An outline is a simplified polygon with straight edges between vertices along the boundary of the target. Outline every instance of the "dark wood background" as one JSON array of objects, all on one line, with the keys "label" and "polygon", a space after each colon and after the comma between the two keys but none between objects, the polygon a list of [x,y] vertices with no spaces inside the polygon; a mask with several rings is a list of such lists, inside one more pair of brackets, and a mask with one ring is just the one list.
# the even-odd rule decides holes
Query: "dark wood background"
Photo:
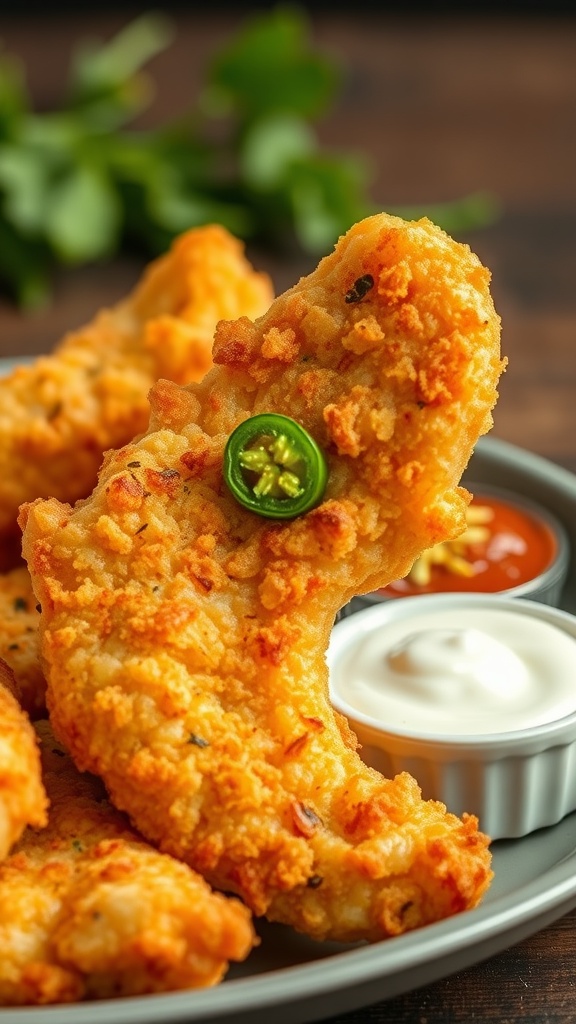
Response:
[{"label": "dark wood background", "polygon": [[[337,107],[320,127],[325,144],[367,153],[374,167],[373,194],[383,209],[400,204],[427,204],[461,197],[479,188],[491,191],[503,204],[499,222],[465,237],[493,272],[493,292],[503,323],[503,349],[510,359],[495,417],[495,435],[539,453],[576,472],[576,19],[568,17],[493,15],[393,17],[357,3],[345,14],[340,7],[312,11],[316,43],[338,54],[347,70],[345,87]],[[526,941],[476,967],[399,998],[333,1019],[332,1024],[387,1022],[395,1024],[449,1024],[478,1022],[544,1024],[576,1022],[576,911]],[[135,282],[144,261],[134,257],[58,276],[54,304],[40,315],[24,317],[4,302],[0,304],[0,356],[47,352],[64,331],[90,318],[97,307],[117,300]],[[106,37],[127,21],[127,13],[87,10],[86,14],[17,17],[0,14],[0,36],[7,48],[20,54],[28,65],[31,90],[42,108],[59,102],[72,42],[89,31]],[[207,5],[212,13],[193,14],[177,8],[178,38],[168,53],[155,58],[152,68],[159,91],[146,120],[152,124],[186,109],[193,101],[208,57],[239,19],[231,10]],[[277,260],[265,253],[250,253],[254,261],[271,272],[279,291],[312,267],[308,259]]]}]

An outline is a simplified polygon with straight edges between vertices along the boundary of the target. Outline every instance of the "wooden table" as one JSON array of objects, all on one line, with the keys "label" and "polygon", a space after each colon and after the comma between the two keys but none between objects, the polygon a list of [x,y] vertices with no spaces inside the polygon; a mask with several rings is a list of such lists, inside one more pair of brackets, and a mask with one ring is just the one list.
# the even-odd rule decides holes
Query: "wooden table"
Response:
[{"label": "wooden table", "polygon": [[[495,225],[466,238],[493,272],[493,291],[503,322],[503,348],[510,361],[496,413],[494,433],[576,471],[576,20],[565,18],[388,19],[362,11],[361,3],[350,15],[320,13],[314,18],[316,42],[339,53],[349,72],[339,106],[320,128],[326,144],[368,152],[376,169],[373,192],[383,207],[448,200],[481,188],[494,192],[503,203],[503,215]],[[473,968],[393,1000],[332,1019],[332,1023],[389,1022],[396,1024],[450,1024],[475,1022],[553,1024],[576,1021],[576,986],[573,967],[576,950],[576,911],[513,948]],[[114,301],[135,281],[141,265],[136,258],[59,277],[53,306],[41,316],[23,318],[6,304],[0,305],[0,356],[47,351],[65,329],[88,319],[97,306]],[[32,20],[0,19],[0,34],[8,47],[20,53],[30,66],[31,88],[47,107],[59,97],[69,45],[87,27],[108,35],[124,21],[111,14]],[[234,23],[234,14],[216,16],[177,15],[179,30],[176,46],[153,62],[159,95],[149,117],[157,120],[182,108],[194,94],[209,53]],[[272,272],[279,290],[290,284],[307,268],[305,260],[279,264],[260,252],[252,257]]]}]

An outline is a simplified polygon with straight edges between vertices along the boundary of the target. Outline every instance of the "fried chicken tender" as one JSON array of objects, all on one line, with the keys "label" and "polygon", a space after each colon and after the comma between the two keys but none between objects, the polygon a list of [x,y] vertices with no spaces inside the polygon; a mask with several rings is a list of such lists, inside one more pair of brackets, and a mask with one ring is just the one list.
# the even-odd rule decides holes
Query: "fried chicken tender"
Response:
[{"label": "fried chicken tender", "polygon": [[27,717],[18,704],[18,690],[11,669],[0,659],[0,861],[4,860],[14,843],[19,839],[28,824],[40,828],[46,824],[47,799],[41,780],[40,757],[34,731]]},{"label": "fried chicken tender", "polygon": [[30,576],[26,566],[22,565],[0,575],[0,657],[12,670],[18,689],[19,703],[32,718],[46,717],[45,695],[46,684],[40,661],[39,640],[39,609],[32,587]]},{"label": "fried chicken tender", "polygon": [[[122,445],[147,428],[149,412],[148,391],[159,376],[182,383],[200,379],[211,365],[211,349],[214,330],[218,319],[261,315],[273,298],[269,277],[255,272],[244,257],[241,244],[219,225],[193,229],[177,239],[168,253],[151,264],[133,293],[113,308],[101,311],[92,322],[66,336],[52,355],[39,358],[30,366],[22,366],[0,381],[0,541],[9,550],[20,503],[42,496],[54,496],[70,502],[91,493],[104,450]],[[1,568],[10,567],[6,559]]]},{"label": "fried chicken tender", "polygon": [[[24,547],[39,600],[52,721],[79,766],[101,774],[116,805],[127,810],[145,836],[202,872],[216,887],[239,893],[254,911],[321,939],[376,939],[406,931],[476,905],[490,882],[490,852],[473,816],[459,820],[439,803],[422,801],[417,783],[406,774],[389,781],[362,763],[348,725],[329,706],[325,653],[336,612],[352,595],[382,586],[406,573],[421,550],[463,531],[469,494],[457,485],[479,434],[489,429],[500,371],[499,323],[489,292],[489,274],[473,254],[426,220],[410,223],[382,214],[358,223],[308,277],[277,299],[261,320],[219,324],[214,343],[215,367],[200,384],[181,389],[161,380],[151,393],[153,416],[147,435],[106,458],[95,494],[73,510],[53,500],[33,504],[23,511]],[[326,452],[330,477],[321,505],[290,522],[273,522],[246,510],[233,500],[222,479],[223,447],[234,426],[262,411],[287,414],[303,426]]]},{"label": "fried chicken tender", "polygon": [[212,893],[205,881],[183,864],[153,849],[134,832],[122,815],[110,806],[100,779],[80,775],[61,747],[57,746],[47,722],[39,722],[44,778],[50,801],[49,826],[40,832],[28,829],[10,857],[0,867],[0,1003],[5,1005],[44,1004],[204,987],[220,982],[230,960],[244,960],[255,942],[249,911],[237,900]]}]

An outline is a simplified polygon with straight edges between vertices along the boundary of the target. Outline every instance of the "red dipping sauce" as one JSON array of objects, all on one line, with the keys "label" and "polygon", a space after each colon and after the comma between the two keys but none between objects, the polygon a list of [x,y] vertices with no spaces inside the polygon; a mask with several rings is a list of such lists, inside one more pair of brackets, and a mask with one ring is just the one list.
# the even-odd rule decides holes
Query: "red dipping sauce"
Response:
[{"label": "red dipping sauce", "polygon": [[395,597],[451,591],[501,593],[530,582],[547,570],[558,556],[560,543],[558,534],[551,522],[527,501],[525,506],[522,501],[482,491],[480,484],[466,515],[469,525],[462,538],[435,546],[419,558],[408,576],[375,593],[372,597]]}]

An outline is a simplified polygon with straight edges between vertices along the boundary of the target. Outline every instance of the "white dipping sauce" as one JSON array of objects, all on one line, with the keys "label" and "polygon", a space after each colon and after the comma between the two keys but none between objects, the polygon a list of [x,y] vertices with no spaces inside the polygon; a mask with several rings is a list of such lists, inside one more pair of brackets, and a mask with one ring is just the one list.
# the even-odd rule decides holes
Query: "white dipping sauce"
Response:
[{"label": "white dipping sauce", "polygon": [[376,629],[348,633],[346,642],[330,660],[330,685],[337,706],[340,702],[378,722],[381,727],[420,735],[497,734],[542,725],[576,711],[576,639],[542,619],[510,610],[464,608],[433,612],[423,612],[387,622]]}]

